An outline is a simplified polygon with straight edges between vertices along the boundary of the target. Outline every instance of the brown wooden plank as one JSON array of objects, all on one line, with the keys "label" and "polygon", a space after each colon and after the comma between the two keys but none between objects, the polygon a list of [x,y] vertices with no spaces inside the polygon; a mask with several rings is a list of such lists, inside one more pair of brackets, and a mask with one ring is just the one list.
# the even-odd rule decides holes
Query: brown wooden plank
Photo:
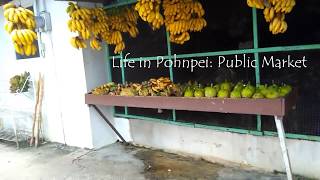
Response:
[{"label": "brown wooden plank", "polygon": [[194,111],[215,112],[228,113],[247,114],[274,115],[280,116],[284,116],[286,111],[285,104],[286,106],[286,101],[284,98],[274,99],[233,99],[227,98],[223,99],[217,98],[196,98],[174,97],[167,97],[149,96],[145,97],[139,96],[130,97],[122,96],[98,95],[86,94],[85,98],[86,104],[91,104],[111,106],[124,106],[133,107],[161,109],[168,109],[185,110]]}]

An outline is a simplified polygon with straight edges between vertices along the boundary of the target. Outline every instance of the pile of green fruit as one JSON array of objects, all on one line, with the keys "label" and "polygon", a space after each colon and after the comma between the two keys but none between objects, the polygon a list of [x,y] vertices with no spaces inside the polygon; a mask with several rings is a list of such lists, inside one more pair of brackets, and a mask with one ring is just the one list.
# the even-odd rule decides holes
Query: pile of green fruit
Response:
[{"label": "pile of green fruit", "polygon": [[103,85],[94,89],[93,89],[92,93],[96,95],[109,95],[132,96],[164,96],[187,97],[198,97],[196,98],[204,97],[211,98],[215,97],[220,98],[231,98],[236,99],[241,98],[245,98],[262,99],[260,98],[274,99],[287,96],[292,90],[292,86],[284,84],[280,85],[275,84],[269,85],[262,85],[254,86],[249,83],[245,83],[242,81],[235,84],[231,82],[225,81],[221,83],[215,84],[210,84],[205,86],[195,81],[195,82],[190,81],[184,84],[176,84],[172,82],[169,78],[165,77],[161,77],[157,79],[151,79],[147,81],[140,83],[134,83],[118,84],[111,82]]},{"label": "pile of green fruit", "polygon": [[243,82],[239,82],[235,84],[230,82],[226,81],[221,83],[213,85],[213,84],[204,87],[200,84],[194,83],[187,83],[189,84],[186,88],[184,92],[184,97],[206,97],[231,98],[235,99],[242,98],[248,98],[259,99],[263,98],[274,99],[287,96],[292,90],[292,87],[289,85],[279,85],[273,84],[269,86],[267,85],[259,85],[256,87],[249,83],[245,84]]},{"label": "pile of green fruit", "polygon": [[28,79],[30,75],[30,73],[28,72],[24,72],[24,73],[20,75],[16,75],[11,78],[10,81],[10,92],[12,93],[16,93],[27,92],[29,88],[29,79]]}]

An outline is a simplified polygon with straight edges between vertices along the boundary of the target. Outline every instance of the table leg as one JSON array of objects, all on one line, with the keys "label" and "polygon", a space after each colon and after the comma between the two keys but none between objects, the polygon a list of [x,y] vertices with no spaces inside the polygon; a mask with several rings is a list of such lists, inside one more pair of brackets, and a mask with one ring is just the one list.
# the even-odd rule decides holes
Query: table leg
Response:
[{"label": "table leg", "polygon": [[278,116],[274,116],[277,129],[278,136],[280,141],[281,151],[282,149],[282,154],[285,166],[287,177],[288,180],[292,180],[293,179],[292,174],[291,166],[289,157],[288,152],[285,141],[285,133],[282,120],[283,120],[283,117]]}]

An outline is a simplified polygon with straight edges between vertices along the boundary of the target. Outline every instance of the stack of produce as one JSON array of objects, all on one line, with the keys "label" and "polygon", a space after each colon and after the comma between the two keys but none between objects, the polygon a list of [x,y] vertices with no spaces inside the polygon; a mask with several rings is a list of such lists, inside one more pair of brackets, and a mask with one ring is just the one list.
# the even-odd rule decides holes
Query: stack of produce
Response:
[{"label": "stack of produce", "polygon": [[135,6],[135,9],[139,14],[142,20],[148,22],[151,26],[153,30],[159,29],[164,23],[164,19],[161,13],[160,12],[160,8],[161,0],[138,0],[138,1]]},{"label": "stack of produce", "polygon": [[139,31],[138,32],[137,25],[138,15],[136,11],[131,7],[118,8],[107,12],[101,8],[86,8],[80,7],[76,4],[70,2],[66,12],[70,15],[70,19],[68,22],[69,31],[77,33],[77,37],[72,37],[70,42],[72,46],[78,49],[87,47],[85,40],[87,40],[91,38],[90,43],[90,47],[95,50],[102,50],[101,44],[102,40],[111,45],[115,45],[114,53],[118,54],[125,48],[125,44],[123,40],[122,33],[129,33],[130,36],[134,38],[138,35]]},{"label": "stack of produce", "polygon": [[31,10],[21,7],[16,7],[13,3],[9,3],[3,6],[4,12],[4,16],[6,20],[5,27],[5,29],[11,36],[14,46],[15,49],[18,54],[28,56],[35,55],[37,51],[37,47],[35,44],[35,40],[37,40],[37,35],[35,32],[36,24],[34,16],[34,14]]},{"label": "stack of produce", "polygon": [[291,12],[296,3],[295,0],[247,0],[247,2],[248,6],[259,9],[264,9],[264,11],[263,11],[266,22],[270,23],[269,26],[269,31],[273,34],[277,34],[286,32],[288,26],[285,20],[285,14],[287,14]]},{"label": "stack of produce", "polygon": [[147,81],[145,81],[141,83],[130,83],[122,85],[113,83],[113,82],[105,84],[96,88],[92,90],[92,93],[96,95],[112,95],[133,96],[182,96],[182,87],[178,84],[174,84],[169,78],[165,77],[161,77],[157,79],[151,79]]},{"label": "stack of produce", "polygon": [[188,83],[182,85],[173,83],[169,78],[165,77],[161,77],[157,79],[151,79],[147,81],[140,83],[116,84],[112,82],[103,85],[94,89],[92,93],[96,95],[109,95],[132,96],[159,96],[194,97],[198,98],[203,97],[211,98],[215,97],[220,98],[231,98],[235,99],[242,98],[249,98],[258,99],[263,98],[274,99],[287,96],[292,90],[291,86],[286,84],[280,85],[273,84],[269,86],[267,85],[260,85],[256,87],[249,83],[245,84],[242,81],[235,84],[227,81],[220,83],[214,85],[212,84],[205,86],[196,82],[189,81]]},{"label": "stack of produce", "polygon": [[12,93],[16,93],[27,92],[29,88],[29,79],[30,73],[28,72],[24,72],[24,73],[20,75],[16,75],[11,78],[10,81],[10,92]]},{"label": "stack of produce", "polygon": [[287,96],[292,90],[292,86],[284,84],[280,86],[275,84],[269,86],[267,85],[260,85],[256,87],[249,83],[245,84],[243,82],[239,82],[234,85],[233,83],[225,81],[225,82],[219,84],[206,86],[204,89],[202,85],[197,86],[188,84],[184,93],[184,97],[207,97],[230,98],[236,99],[241,98],[249,98],[258,99],[263,98],[274,99]]},{"label": "stack of produce", "polygon": [[198,32],[202,30],[207,24],[206,20],[203,17],[205,12],[200,2],[196,0],[173,0],[175,1],[167,0],[163,0],[163,5],[165,20],[166,29],[170,34],[170,41],[177,44],[183,44],[190,39],[190,32]]}]

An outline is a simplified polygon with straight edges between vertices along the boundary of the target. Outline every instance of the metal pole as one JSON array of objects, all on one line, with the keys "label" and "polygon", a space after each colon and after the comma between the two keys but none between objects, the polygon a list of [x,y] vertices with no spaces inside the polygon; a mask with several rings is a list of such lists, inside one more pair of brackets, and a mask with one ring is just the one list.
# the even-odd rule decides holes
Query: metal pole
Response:
[{"label": "metal pole", "polygon": [[287,177],[288,180],[293,180],[292,174],[291,165],[289,157],[288,152],[285,141],[285,133],[282,120],[283,120],[283,117],[275,116],[274,117],[277,129],[278,135],[280,141],[281,151],[282,149],[282,154],[285,166]]},{"label": "metal pole", "polygon": [[117,130],[112,124],[105,116],[101,111],[96,105],[90,105],[88,106],[92,106],[98,113],[107,123],[110,127],[117,135],[126,145],[127,143],[125,140]]},{"label": "metal pole", "polygon": [[[169,32],[167,31],[166,32],[167,49],[168,55],[170,61],[172,62],[172,58],[171,45],[169,36]],[[170,78],[173,83],[174,81],[173,68],[171,65],[169,68]],[[176,121],[176,110],[174,109],[172,109],[172,117],[173,121]]]}]

